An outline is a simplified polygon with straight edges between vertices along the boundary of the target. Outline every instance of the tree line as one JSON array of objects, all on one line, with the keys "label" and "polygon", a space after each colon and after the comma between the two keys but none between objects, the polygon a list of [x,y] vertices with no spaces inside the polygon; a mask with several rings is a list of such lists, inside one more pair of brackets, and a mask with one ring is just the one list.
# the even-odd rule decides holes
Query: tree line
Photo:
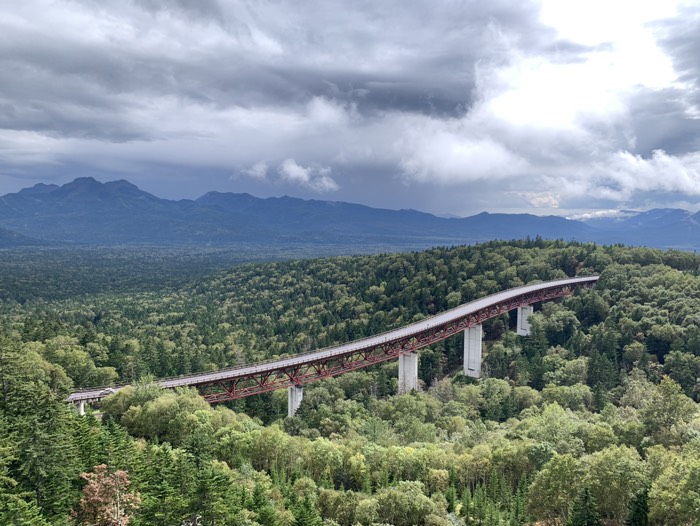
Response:
[{"label": "tree line", "polygon": [[[690,253],[534,239],[414,252],[241,265],[176,286],[154,283],[144,291],[89,293],[69,286],[54,298],[42,298],[39,288],[28,301],[3,301],[0,331],[0,518],[9,524],[221,525],[391,524],[395,526],[465,524],[691,524],[695,520],[700,476],[700,416],[698,412],[700,352],[700,258]],[[397,397],[396,363],[387,363],[308,386],[297,416],[286,418],[286,392],[281,391],[211,407],[193,390],[162,391],[149,384],[149,378],[187,373],[293,354],[387,330],[499,290],[533,282],[596,273],[602,275],[595,289],[542,305],[531,318],[532,335],[524,338],[513,334],[514,317],[506,314],[485,324],[484,378],[475,381],[461,375],[461,338],[449,339],[420,352],[421,390]],[[71,388],[112,383],[134,384],[106,400],[99,412],[79,417],[62,401]]]}]

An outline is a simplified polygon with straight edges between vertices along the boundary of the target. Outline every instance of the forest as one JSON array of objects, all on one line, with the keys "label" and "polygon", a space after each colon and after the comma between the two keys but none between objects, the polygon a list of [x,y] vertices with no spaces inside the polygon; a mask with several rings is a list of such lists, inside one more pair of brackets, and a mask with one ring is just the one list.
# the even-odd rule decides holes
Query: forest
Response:
[{"label": "forest", "polygon": [[[0,524],[31,526],[196,526],[241,526],[684,525],[700,524],[700,257],[689,252],[535,239],[397,253],[259,262],[242,256],[232,264],[217,252],[149,256],[149,249],[68,252],[41,249],[0,252]],[[483,377],[473,380],[462,375],[462,338],[456,336],[419,352],[420,390],[397,396],[397,363],[389,362],[306,386],[303,402],[295,417],[286,417],[286,390],[210,406],[192,389],[165,391],[153,386],[152,379],[210,370],[308,351],[387,330],[498,291],[539,281],[600,274],[596,288],[536,306],[530,337],[515,336],[514,312],[486,322]],[[73,388],[130,383],[82,417],[63,400]]]}]

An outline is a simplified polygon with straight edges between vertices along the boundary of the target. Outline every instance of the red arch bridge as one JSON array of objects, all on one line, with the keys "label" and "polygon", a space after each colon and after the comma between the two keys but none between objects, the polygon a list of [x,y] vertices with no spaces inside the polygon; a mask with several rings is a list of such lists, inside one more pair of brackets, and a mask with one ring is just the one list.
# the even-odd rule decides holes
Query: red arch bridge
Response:
[{"label": "red arch bridge", "polygon": [[[196,386],[208,402],[214,403],[237,399],[288,387],[288,415],[293,415],[301,402],[304,384],[338,375],[392,359],[399,358],[399,392],[404,393],[416,388],[418,380],[418,361],[417,350],[464,331],[464,374],[479,378],[481,371],[482,337],[482,322],[518,308],[517,333],[525,336],[530,334],[529,316],[533,311],[533,304],[570,295],[578,288],[592,288],[598,279],[598,275],[553,281],[518,287],[484,297],[403,327],[340,345],[293,356],[247,365],[159,380],[156,384],[169,389],[185,386]],[[96,403],[124,386],[115,386],[79,390],[72,393],[66,400],[76,405],[82,415],[86,404]]]}]

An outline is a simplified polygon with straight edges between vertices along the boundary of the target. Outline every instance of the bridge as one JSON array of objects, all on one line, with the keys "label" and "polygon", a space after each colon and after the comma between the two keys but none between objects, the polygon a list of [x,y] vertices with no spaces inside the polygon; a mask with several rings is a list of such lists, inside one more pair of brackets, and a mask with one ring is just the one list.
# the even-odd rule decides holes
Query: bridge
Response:
[{"label": "bridge", "polygon": [[[418,359],[417,350],[463,332],[464,336],[464,374],[473,377],[479,377],[481,373],[482,339],[482,323],[517,308],[517,334],[525,336],[530,334],[529,316],[533,311],[533,304],[570,295],[578,288],[592,288],[598,279],[598,275],[552,281],[514,288],[478,299],[403,327],[351,342],[306,353],[247,365],[159,380],[155,383],[163,388],[170,389],[187,386],[197,387],[208,402],[215,403],[236,399],[284,388],[288,388],[288,415],[293,416],[302,401],[303,385],[393,359],[399,358],[399,393],[406,393],[418,387]],[[98,402],[124,386],[115,386],[77,390],[66,399],[76,405],[82,415],[86,404]]]}]

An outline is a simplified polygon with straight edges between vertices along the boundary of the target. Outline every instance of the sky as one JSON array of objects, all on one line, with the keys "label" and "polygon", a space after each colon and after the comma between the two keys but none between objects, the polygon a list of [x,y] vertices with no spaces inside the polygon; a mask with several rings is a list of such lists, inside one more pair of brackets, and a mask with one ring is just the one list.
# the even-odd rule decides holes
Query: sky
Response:
[{"label": "sky", "polygon": [[0,195],[42,182],[60,184],[85,175],[103,181],[126,179],[157,196],[173,199],[196,198],[211,190],[353,202],[390,209],[411,208],[446,216],[466,216],[484,211],[565,215],[569,217],[607,216],[659,207],[700,208],[700,2],[634,0],[344,1],[125,0],[25,0],[0,4]]}]

